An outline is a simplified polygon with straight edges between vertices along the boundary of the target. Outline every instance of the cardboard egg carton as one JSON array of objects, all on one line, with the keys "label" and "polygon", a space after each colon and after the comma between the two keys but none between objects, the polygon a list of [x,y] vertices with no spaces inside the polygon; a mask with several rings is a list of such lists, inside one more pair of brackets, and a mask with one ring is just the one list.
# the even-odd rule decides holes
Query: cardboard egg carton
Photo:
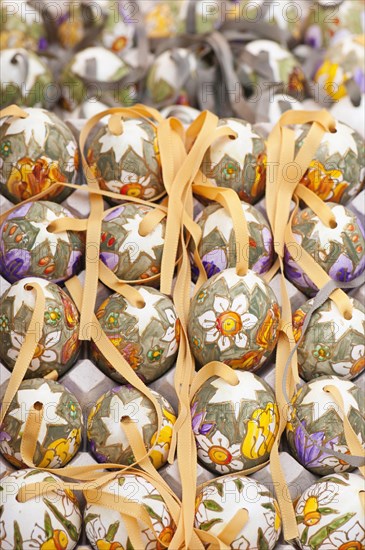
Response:
[{"label": "cardboard egg carton", "polygon": [[[83,409],[85,421],[83,441],[80,450],[70,464],[79,466],[97,463],[89,452],[87,447],[86,428],[87,416],[91,408],[101,395],[117,385],[112,379],[107,376],[91,361],[88,350],[88,343],[84,342],[79,360],[75,364],[59,381],[75,395]],[[286,476],[289,489],[292,499],[297,498],[318,478],[300,465],[287,451],[284,440],[282,445],[281,462]],[[177,397],[174,386],[174,367],[149,386],[163,395],[177,411]],[[78,217],[87,217],[89,210],[88,194],[77,190],[67,198],[62,204]],[[177,460],[171,465],[166,465],[160,469],[161,475],[178,496],[181,496],[181,486]],[[275,384],[275,373],[274,356],[262,368],[258,373],[273,389]],[[269,465],[251,475],[254,479],[266,485],[269,489],[274,490],[274,486]],[[365,189],[348,205],[361,219],[365,220]],[[290,283],[288,283],[288,291],[293,311],[308,299]],[[197,470],[197,478],[198,484],[204,483],[217,476],[199,464]],[[96,306],[98,307],[112,292],[99,282]],[[280,304],[280,278],[277,274],[272,280],[270,284]],[[350,291],[351,295],[364,303],[365,299],[365,284],[361,287]],[[8,381],[10,374],[6,367],[0,364],[0,386]],[[14,468],[0,456],[0,477]],[[4,212],[13,205],[2,196],[0,200],[0,211]],[[6,280],[0,277],[0,296],[4,293],[10,285]],[[90,550],[84,532],[77,548]],[[365,390],[365,372],[353,381]],[[293,547],[284,543],[282,538],[276,548],[280,550],[287,550]],[[265,203],[264,199],[255,205],[261,212],[265,213]],[[195,206],[196,214],[202,207],[197,200]],[[86,272],[81,272],[79,276],[82,283]]]}]

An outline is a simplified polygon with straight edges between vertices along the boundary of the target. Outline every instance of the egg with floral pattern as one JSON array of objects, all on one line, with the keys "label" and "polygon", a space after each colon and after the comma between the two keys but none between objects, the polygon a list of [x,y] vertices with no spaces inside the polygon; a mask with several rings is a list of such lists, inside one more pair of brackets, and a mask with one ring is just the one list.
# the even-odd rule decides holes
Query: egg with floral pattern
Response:
[{"label": "egg with floral pattern", "polygon": [[135,26],[133,16],[134,6],[121,3],[114,0],[107,0],[101,7],[105,15],[105,23],[101,35],[101,41],[104,47],[117,54],[122,54],[133,45],[133,37],[134,39],[136,24]]},{"label": "egg with floral pattern", "polygon": [[158,419],[156,411],[151,401],[138,390],[129,385],[117,387],[102,395],[91,410],[88,418],[87,433],[90,449],[98,462],[103,463],[108,462],[122,464],[128,466],[135,462],[133,452],[123,427],[122,422],[123,417],[128,417],[134,422],[144,441],[146,448],[150,453],[150,460],[157,470],[166,463],[171,442],[173,428],[176,418],[173,408],[165,398],[153,390],[151,392],[161,409],[162,420],[161,431],[157,434],[158,424]]},{"label": "egg with floral pattern", "polygon": [[45,296],[45,309],[42,333],[34,355],[26,372],[25,378],[38,378],[43,377],[55,371],[60,378],[75,362],[79,354],[81,344],[78,338],[79,326],[79,317],[78,312],[72,300],[59,286],[38,278],[24,278],[11,286],[0,298],[0,335],[1,339],[0,354],[1,361],[12,371],[25,339],[36,303],[35,292],[31,288],[32,283],[36,282],[42,289]]},{"label": "egg with floral pattern", "polygon": [[42,199],[62,202],[73,190],[59,186],[53,186],[55,182],[75,183],[79,166],[79,153],[77,143],[70,129],[53,113],[44,109],[32,108],[24,108],[25,117],[9,116],[0,119],[0,166],[2,170],[0,177],[0,192],[15,204],[32,197],[49,188],[50,192]]},{"label": "egg with floral pattern", "polygon": [[[309,166],[300,182],[307,187],[323,200],[344,204],[353,199],[363,187],[365,182],[365,149],[364,142],[360,134],[349,126],[341,122],[336,122],[336,129],[334,133],[329,132],[325,133]],[[302,147],[309,131],[309,125],[304,125],[297,131],[296,152]]]},{"label": "egg with floral pattern", "polygon": [[[146,525],[142,519],[137,519],[137,527],[143,546],[139,546],[139,550],[149,550],[167,548],[173,537],[176,527],[163,497],[154,485],[142,475],[127,473],[116,474],[114,479],[103,486],[103,491],[114,496],[114,502],[125,502],[125,507],[128,511],[128,501],[141,505],[145,510],[150,518],[152,526]],[[121,550],[125,548],[133,548],[128,533],[128,527],[120,513],[93,502],[86,505],[84,513],[84,521],[86,536],[94,550]]]},{"label": "egg with floral pattern", "polygon": [[43,407],[43,416],[37,440],[36,450],[33,459],[35,466],[42,468],[60,468],[64,466],[74,457],[78,450],[81,442],[83,421],[81,408],[75,396],[67,389],[55,381],[38,378],[29,380],[25,380],[21,383],[15,396],[12,400],[1,427],[0,452],[15,468],[22,468],[26,467],[22,460],[20,449],[26,421],[33,406],[38,410]]},{"label": "egg with floral pattern", "polygon": [[[234,267],[237,261],[235,234],[232,218],[226,210],[218,205],[210,205],[203,210],[196,220],[202,231],[202,237],[199,243],[198,252],[206,271],[208,278],[224,269]],[[262,274],[268,271],[273,263],[274,251],[272,234],[269,224],[261,212],[251,205],[242,202],[241,206],[248,226],[249,240],[247,249],[240,252],[240,256],[244,255],[249,258],[249,266],[256,274]]]},{"label": "egg with floral pattern", "polygon": [[121,199],[125,195],[148,200],[155,200],[165,193],[158,146],[156,128],[150,121],[142,119],[122,119],[121,124],[121,134],[115,135],[107,125],[103,126],[97,133],[91,142],[87,154],[88,162],[101,188],[121,195]]},{"label": "egg with floral pattern", "polygon": [[[102,328],[106,335],[130,366],[144,382],[149,383],[155,380],[172,367],[176,359],[180,338],[180,323],[172,301],[169,297],[152,288],[140,286],[138,289],[145,304],[142,308],[134,306],[118,293],[112,294],[101,305],[96,314]],[[124,377],[116,371],[99,350],[96,343],[91,344],[91,356],[99,368],[109,376],[120,383],[125,383]]]},{"label": "egg with floral pattern", "polygon": [[292,224],[292,230],[295,241],[285,248],[285,273],[287,277],[296,287],[309,296],[313,296],[319,290],[308,274],[304,272],[295,260],[301,255],[300,247],[307,251],[312,257],[333,280],[346,282],[354,280],[361,275],[365,268],[365,231],[359,218],[350,210],[341,205],[333,203],[327,203],[334,216],[334,222],[329,226],[322,222],[316,214],[309,208],[305,208],[294,216]]},{"label": "egg with floral pattern", "polygon": [[219,475],[245,470],[264,464],[268,460],[278,429],[279,418],[278,409],[273,391],[269,385],[261,378],[251,372],[243,371],[235,371],[239,382],[235,386],[218,377],[212,377],[203,384],[194,396],[191,402],[192,426],[196,441],[198,457],[202,465]]},{"label": "egg with floral pattern", "polygon": [[202,162],[201,169],[205,176],[219,187],[226,187],[234,189],[238,194],[241,200],[254,204],[263,196],[265,190],[266,170],[266,148],[264,139],[254,130],[251,124],[242,120],[231,118],[219,120],[219,127],[228,127],[238,135],[235,139],[225,136],[216,139],[208,149]]},{"label": "egg with floral pattern", "polygon": [[363,510],[363,498],[364,484],[363,479],[360,475],[347,473],[335,473],[330,476],[324,477],[318,480],[301,494],[296,504],[295,511],[299,534],[298,545],[301,550],[362,550],[365,545],[365,524]]},{"label": "egg with floral pattern", "polygon": [[234,368],[254,371],[258,369],[270,355],[276,344],[278,337],[278,328],[280,317],[280,310],[274,293],[263,279],[250,270],[243,276],[237,275],[235,269],[231,268],[217,274],[203,284],[192,300],[189,313],[188,334],[191,347],[194,355],[200,366],[214,360],[223,362]]},{"label": "egg with floral pattern", "polygon": [[[298,363],[300,376],[307,381],[320,376],[333,374],[346,379],[352,379],[359,375],[365,368],[365,306],[359,301],[351,297],[352,313],[348,319],[342,316],[335,302],[329,299],[316,310],[311,319],[298,349]],[[293,313],[293,332],[297,342],[302,335],[302,327],[313,301],[309,300]]]},{"label": "egg with floral pattern", "polygon": [[245,509],[248,513],[247,522],[228,540],[224,538],[231,550],[239,550],[246,548],[258,549],[263,548],[271,550],[276,546],[281,530],[281,516],[278,504],[269,491],[264,485],[239,473],[234,473],[208,482],[202,488],[198,488],[196,503],[194,524],[196,529],[206,532],[219,538],[227,526],[233,519],[237,513]]},{"label": "egg with floral pattern", "polygon": [[75,218],[68,209],[56,203],[45,201],[35,201],[19,206],[7,216],[0,228],[0,273],[10,282],[14,282],[28,276],[40,277],[55,283],[67,280],[81,269],[84,249],[84,240],[81,233],[72,230],[53,232],[47,228],[51,223],[61,218]]},{"label": "egg with floral pattern", "polygon": [[24,0],[19,0],[15,3],[11,0],[2,0],[0,8],[1,10],[1,20],[2,24],[0,34],[0,40],[1,50],[8,48],[27,48],[35,50],[44,50],[47,46],[46,30],[41,16],[37,9],[28,2]]},{"label": "egg with floral pattern", "polygon": [[12,104],[30,107],[45,107],[52,102],[51,100],[54,95],[49,94],[47,89],[53,82],[53,77],[51,72],[45,62],[37,55],[31,51],[23,48],[10,48],[1,50],[0,63],[0,73],[6,76],[6,82],[4,79],[0,86],[0,107],[3,108]]},{"label": "egg with floral pattern", "polygon": [[[0,522],[1,544],[2,550],[24,549],[55,550],[72,550],[78,546],[78,542],[81,532],[82,519],[79,505],[75,494],[69,489],[62,489],[62,480],[54,474],[36,469],[26,469],[13,472],[2,478],[0,482]],[[22,489],[25,493],[26,501],[18,500],[18,492]],[[47,492],[48,487],[51,492]]]},{"label": "egg with floral pattern", "polygon": [[286,432],[290,450],[294,457],[307,469],[317,475],[328,475],[334,473],[341,473],[354,468],[344,459],[332,453],[350,454],[346,441],[344,432],[343,413],[332,394],[328,391],[328,387],[333,386],[338,389],[341,394],[344,404],[344,411],[361,444],[365,447],[365,408],[364,397],[359,387],[351,382],[334,376],[322,376],[302,386],[292,400],[292,407]]}]

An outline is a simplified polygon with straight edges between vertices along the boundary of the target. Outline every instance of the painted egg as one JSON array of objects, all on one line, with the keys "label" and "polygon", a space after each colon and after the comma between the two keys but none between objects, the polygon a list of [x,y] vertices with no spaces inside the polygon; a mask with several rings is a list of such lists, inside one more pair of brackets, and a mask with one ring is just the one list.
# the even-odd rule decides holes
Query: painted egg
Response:
[{"label": "painted egg", "polygon": [[301,550],[362,550],[365,545],[365,527],[362,495],[364,488],[363,478],[359,475],[346,473],[338,473],[319,479],[302,494],[296,504],[295,511],[299,534],[298,545]]},{"label": "painted egg", "polygon": [[351,82],[356,85],[360,93],[365,93],[365,82],[364,65],[365,61],[364,48],[364,35],[350,35],[332,45],[327,51],[323,62],[314,76],[314,80],[318,87],[321,101],[326,107],[330,101],[336,101],[348,95],[347,85]]},{"label": "painted egg", "polygon": [[[79,153],[77,143],[70,129],[54,114],[43,109],[31,108],[23,109],[27,114],[27,118],[11,117],[5,117],[1,119],[0,132],[0,166],[2,170],[0,177],[0,192],[15,204],[32,197],[38,193],[49,188],[56,182],[75,183],[79,164]],[[43,200],[51,199],[59,202],[65,199],[73,191],[64,187],[53,187]]]},{"label": "painted egg", "polygon": [[273,391],[263,379],[250,372],[237,370],[238,384],[233,386],[219,377],[212,377],[202,385],[191,401],[192,425],[197,445],[197,452],[200,463],[218,475],[249,469],[264,463],[268,460],[278,429],[279,415]]},{"label": "painted egg", "polygon": [[75,218],[68,209],[56,203],[45,201],[38,201],[20,205],[8,215],[0,228],[0,273],[10,282],[14,282],[28,276],[45,278],[51,282],[62,282],[74,275],[80,270],[83,256],[84,244],[82,234],[75,231],[65,231],[54,233],[48,230],[48,225],[55,220],[66,217]]},{"label": "painted egg", "polygon": [[75,396],[60,384],[54,381],[38,378],[30,380],[25,380],[21,383],[17,392],[10,405],[1,428],[0,452],[15,468],[22,468],[26,467],[21,458],[20,447],[26,421],[32,406],[39,409],[43,405],[44,413],[37,442],[37,446],[33,460],[36,466],[42,468],[60,468],[66,465],[78,451],[81,442],[83,421],[81,408]]},{"label": "painted egg", "polygon": [[173,426],[176,419],[174,411],[169,403],[163,396],[152,390],[151,391],[161,408],[162,418],[162,426],[159,434],[157,434],[158,423],[156,411],[151,402],[138,390],[129,385],[115,388],[101,396],[88,415],[87,433],[90,449],[98,462],[103,463],[109,462],[127,465],[134,463],[135,459],[121,422],[122,418],[127,416],[131,418],[143,438],[148,452],[151,448],[150,459],[156,470],[166,463],[171,442]]},{"label": "painted egg", "polygon": [[265,123],[276,124],[283,113],[289,110],[302,110],[303,108],[302,103],[289,95],[276,93],[278,94],[271,94],[271,96],[266,99],[263,98],[257,102],[256,120],[257,123]]},{"label": "painted egg", "polygon": [[161,110],[161,114],[166,118],[173,117],[177,118],[181,121],[186,129],[199,115],[202,112],[192,107],[185,105],[170,105]]},{"label": "painted egg", "polygon": [[[363,140],[360,134],[346,124],[337,121],[335,133],[325,133],[312,161],[310,162],[309,167],[301,181],[307,187],[317,194],[322,200],[338,203],[346,203],[357,195],[364,185],[365,181],[365,149]],[[297,152],[301,147],[309,132],[309,126],[305,125],[298,133],[296,143]]]},{"label": "painted egg", "polygon": [[194,105],[195,101],[195,93],[197,85],[197,77],[198,61],[195,55],[187,49],[181,48],[177,48],[170,50],[166,50],[157,57],[149,70],[146,83],[147,93],[154,105],[165,104],[170,105],[174,103],[189,105]]},{"label": "painted egg", "polygon": [[[237,258],[235,236],[232,219],[223,207],[216,205],[210,205],[204,209],[197,221],[202,231],[202,238],[199,244],[198,251],[206,271],[208,278],[224,269],[236,266]],[[272,234],[268,223],[262,213],[251,205],[241,202],[242,208],[248,225],[249,241],[248,248],[239,253],[249,257],[249,266],[255,273],[260,274],[267,272],[270,268],[273,262],[274,251]]]},{"label": "painted egg", "polygon": [[[88,2],[88,0],[78,0],[77,2],[71,3],[57,3],[53,16],[55,30],[58,40],[63,48],[70,48],[80,49],[80,42],[87,43],[99,36],[101,28],[103,28],[107,19],[108,12],[107,10],[108,6],[106,0],[93,0],[93,2]],[[52,3],[48,9],[52,11]],[[114,9],[110,6],[110,10]]]},{"label": "painted egg", "polygon": [[167,38],[175,35],[177,31],[177,23],[176,12],[179,8],[179,2],[155,0],[147,0],[141,4],[140,8],[143,15],[143,21],[149,38]]},{"label": "painted egg", "polygon": [[31,362],[24,378],[39,378],[56,371],[59,376],[63,375],[74,363],[78,356],[81,344],[78,339],[79,325],[79,317],[78,312],[71,298],[58,286],[42,279],[32,277],[23,279],[13,284],[0,298],[0,332],[1,336],[0,357],[1,361],[12,371],[27,333],[35,305],[35,292],[27,288],[33,281],[42,287],[46,299],[42,334]]},{"label": "painted egg", "polygon": [[[248,510],[248,521],[241,529],[228,543],[228,547],[233,550],[240,550],[244,548],[258,549],[263,548],[271,550],[276,546],[281,530],[281,516],[277,501],[271,495],[268,489],[262,484],[239,473],[235,473],[216,480],[211,481],[198,490],[196,501],[195,518],[194,523],[195,527],[219,538],[228,524],[240,510]],[[224,537],[224,542],[228,541]]]},{"label": "painted egg", "polygon": [[348,96],[341,98],[338,102],[334,103],[331,109],[331,113],[333,117],[342,122],[347,122],[353,129],[357,131],[362,138],[365,139],[365,129],[363,123],[364,118],[365,120],[365,93],[362,93],[359,105],[354,105],[351,100]]},{"label": "painted egg", "polygon": [[[264,90],[270,82],[270,86],[275,83],[284,85],[286,93],[302,98],[305,91],[305,77],[299,61],[285,48],[276,42],[269,40],[255,40],[245,45],[245,53],[243,54],[244,68],[248,74],[254,87],[257,86]],[[255,67],[256,63],[259,64],[259,71],[256,71]]]},{"label": "painted egg", "polygon": [[220,120],[218,126],[226,126],[237,133],[237,138],[233,140],[227,136],[220,137],[214,141],[205,154],[201,167],[202,172],[218,187],[226,187],[234,189],[238,194],[241,200],[251,203],[257,202],[264,194],[266,177],[266,148],[264,139],[254,130],[251,124],[242,120],[229,118]]},{"label": "painted egg", "polygon": [[[108,297],[100,307],[96,314],[103,330],[114,345],[136,373],[144,382],[149,383],[159,377],[173,366],[176,358],[180,337],[180,322],[173,304],[170,298],[156,290],[148,287],[138,287],[146,305],[141,308],[132,306],[124,297],[116,293]],[[92,358],[101,370],[119,383],[126,383],[125,379],[116,371],[93,343],[92,348]]]},{"label": "painted egg", "polygon": [[192,300],[189,315],[188,334],[193,353],[199,364],[203,365],[214,360],[221,361],[234,368],[255,371],[264,363],[275,347],[278,337],[278,328],[280,317],[280,310],[274,293],[264,280],[250,270],[245,276],[238,276],[233,267],[215,275],[205,283],[201,287]]},{"label": "painted egg", "polygon": [[[329,299],[318,308],[311,318],[310,322],[298,349],[298,363],[300,376],[308,381],[323,375],[336,375],[343,378],[352,379],[361,373],[365,367],[365,306],[357,300],[351,299],[353,309],[351,318],[347,319],[341,315],[334,301]],[[302,327],[308,312],[313,303],[311,299],[294,312],[293,319],[294,336],[297,342],[302,334]]]},{"label": "painted egg", "polygon": [[18,104],[22,106],[34,106],[38,107],[45,106],[52,103],[49,90],[53,82],[53,76],[44,61],[33,52],[22,48],[10,48],[1,51],[0,62],[0,73],[6,76],[6,81],[3,80],[0,89],[0,107],[3,108],[12,104]]},{"label": "painted egg", "polygon": [[43,50],[47,48],[46,31],[41,17],[38,11],[28,2],[24,0],[19,0],[15,3],[11,0],[2,0],[0,8],[1,10],[1,24],[0,40],[1,50],[8,48],[23,48],[35,50]]},{"label": "painted egg", "polygon": [[[42,550],[71,550],[77,547],[77,543],[81,533],[81,524],[82,520],[79,505],[75,495],[70,489],[62,489],[62,480],[49,472],[33,469],[27,469],[14,472],[0,479],[0,497],[1,513],[0,517],[1,539],[1,548],[5,550],[32,548]],[[38,488],[26,491],[26,495],[32,497],[21,503],[17,498],[18,490],[37,483]],[[41,486],[42,482],[52,488],[52,493],[47,494]]]},{"label": "painted egg", "polygon": [[[350,454],[345,438],[343,420],[343,415],[337,403],[330,393],[326,391],[326,386],[335,386],[340,392],[344,402],[345,411],[350,423],[362,442],[365,446],[365,413],[364,398],[360,388],[351,382],[334,376],[322,376],[302,386],[292,400],[293,412],[287,426],[287,438],[290,450],[295,458],[307,469],[317,475],[326,475],[353,469],[346,461],[336,456],[331,452]],[[329,452],[325,451],[319,447],[325,447]]]},{"label": "painted egg", "polygon": [[105,6],[104,11],[106,14],[106,22],[101,35],[101,41],[104,47],[117,54],[123,53],[132,46],[135,32],[135,25],[133,25],[133,15],[136,10],[135,6],[121,3],[117,1],[114,0],[110,1],[104,2]]},{"label": "painted egg", "polygon": [[[73,110],[78,105],[88,99],[95,98],[102,101],[102,95],[98,86],[98,82],[106,83],[110,83],[110,92],[112,93],[114,101],[124,105],[131,104],[134,96],[134,87],[123,86],[118,82],[129,73],[129,67],[117,55],[105,48],[101,47],[91,47],[80,51],[74,56],[64,69],[61,75],[62,101],[63,107],[69,110]],[[107,91],[103,89],[104,94]]]},{"label": "painted egg", "polygon": [[101,260],[116,274],[118,278],[130,281],[143,281],[152,277],[156,278],[160,273],[166,226],[166,218],[162,219],[151,232],[146,235],[141,235],[139,229],[141,223],[148,213],[155,210],[151,207],[126,202],[125,204],[116,207],[105,216],[102,225],[100,256]]},{"label": "painted egg", "polygon": [[[305,249],[328,274],[333,279],[339,281],[352,281],[364,271],[365,265],[365,232],[360,221],[353,212],[338,204],[328,203],[335,217],[335,227],[327,227],[310,208],[305,208],[294,217],[292,227],[293,234],[296,242]],[[285,273],[287,277],[296,287],[309,296],[313,296],[318,289],[309,275],[305,274],[295,261],[296,257],[301,253],[296,243],[285,249]]]},{"label": "painted egg", "polygon": [[[153,530],[142,521],[137,520],[139,533],[144,545],[140,550],[161,549],[168,546],[173,537],[176,527],[161,494],[147,479],[139,475],[122,473],[103,487],[103,491],[114,495],[116,502],[130,501],[144,506],[149,516],[153,526]],[[91,545],[94,550],[120,550],[124,548],[132,548],[128,534],[127,526],[119,512],[101,506],[95,503],[85,505],[84,522],[86,535]]]},{"label": "painted egg", "polygon": [[121,122],[123,132],[119,135],[114,135],[106,125],[100,129],[91,142],[87,154],[88,162],[101,188],[110,191],[124,195],[150,200],[156,199],[165,193],[158,147],[156,127],[146,119],[126,119]]}]

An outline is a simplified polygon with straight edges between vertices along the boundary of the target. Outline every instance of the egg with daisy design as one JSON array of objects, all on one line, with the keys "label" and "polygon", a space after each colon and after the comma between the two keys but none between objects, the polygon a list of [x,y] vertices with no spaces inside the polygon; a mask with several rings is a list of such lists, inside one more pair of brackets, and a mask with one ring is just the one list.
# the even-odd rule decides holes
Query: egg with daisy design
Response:
[{"label": "egg with daisy design", "polygon": [[[176,359],[180,338],[180,323],[172,301],[169,297],[152,288],[140,286],[139,291],[145,304],[143,307],[134,306],[118,293],[113,294],[104,301],[99,308],[96,315],[105,334],[136,373],[144,382],[149,383],[156,379],[172,367]],[[91,343],[91,356],[99,368],[106,374],[121,384],[126,382],[123,376],[117,372],[99,350],[96,343]]]},{"label": "egg with daisy design", "polygon": [[[361,444],[365,447],[365,401],[360,388],[350,381],[341,379],[335,376],[322,376],[303,385],[297,392],[292,400],[292,407],[287,425],[286,435],[290,450],[294,457],[307,469],[317,475],[328,475],[334,473],[340,473],[354,469],[346,460],[346,455],[351,454],[345,438],[343,417],[346,415]],[[344,412],[340,407],[330,390],[333,385],[340,392],[344,403]],[[344,457],[338,456],[333,453],[341,453]]]},{"label": "egg with daisy design", "polygon": [[135,458],[122,424],[122,419],[127,416],[134,422],[144,441],[146,448],[150,453],[150,460],[157,470],[166,463],[172,438],[172,431],[176,418],[173,408],[165,398],[153,390],[151,392],[161,408],[162,424],[158,434],[158,419],[156,411],[151,401],[138,390],[129,385],[114,388],[100,397],[90,412],[87,424],[87,435],[91,452],[100,463],[111,462],[126,465],[130,465],[135,462]]},{"label": "egg with daisy design", "polygon": [[69,295],[57,285],[40,278],[29,277],[11,285],[0,298],[0,335],[2,344],[0,348],[0,359],[9,370],[13,370],[15,364],[25,340],[36,302],[35,294],[31,284],[35,282],[41,287],[45,297],[45,308],[42,332],[33,357],[25,374],[25,378],[41,378],[55,371],[58,377],[62,376],[76,361],[80,351],[81,343],[78,338],[79,326],[79,315],[75,305]]},{"label": "egg with daisy design", "polygon": [[236,371],[239,383],[232,385],[218,377],[213,377],[207,380],[196,393],[191,402],[192,426],[196,441],[198,457],[201,464],[218,475],[244,470],[261,465],[267,461],[278,430],[279,415],[273,391],[265,381],[254,374],[246,371]]},{"label": "egg with daisy design", "polygon": [[270,355],[276,344],[278,337],[278,328],[280,317],[280,310],[274,293],[263,279],[250,270],[243,276],[237,275],[234,267],[222,271],[215,275],[202,285],[195,295],[191,303],[189,315],[188,330],[188,335],[194,356],[201,366],[211,361],[215,360],[223,362],[234,368],[253,371],[258,369]]},{"label": "egg with daisy design", "polygon": [[20,449],[26,421],[33,406],[38,410],[43,407],[43,416],[39,432],[33,461],[36,466],[42,468],[60,468],[66,465],[76,454],[80,446],[82,434],[83,423],[82,410],[75,396],[66,388],[54,381],[37,378],[38,379],[25,380],[21,383],[15,396],[11,402],[1,427],[0,453],[13,465],[18,468],[26,467],[22,460]]},{"label": "egg with daisy design", "polygon": [[250,549],[264,549],[271,550],[276,546],[281,530],[281,516],[278,503],[265,486],[253,479],[247,477],[240,473],[233,473],[211,481],[198,489],[196,501],[194,525],[196,529],[206,532],[219,538],[238,512],[246,511],[248,516],[246,521],[233,535],[229,541],[224,537],[225,543],[229,542],[229,548],[233,550]]}]

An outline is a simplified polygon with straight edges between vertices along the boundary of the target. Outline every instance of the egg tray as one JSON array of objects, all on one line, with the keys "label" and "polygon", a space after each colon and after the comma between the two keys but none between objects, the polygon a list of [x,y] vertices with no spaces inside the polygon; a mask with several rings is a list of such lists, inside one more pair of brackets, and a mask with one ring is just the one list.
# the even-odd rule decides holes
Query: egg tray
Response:
[{"label": "egg tray", "polygon": [[[90,409],[101,395],[117,385],[115,381],[108,377],[89,359],[88,343],[84,342],[79,359],[71,369],[59,379],[60,383],[70,390],[77,398],[83,410],[85,420],[83,438],[78,454],[70,461],[69,465],[76,466],[85,466],[97,463],[87,448],[86,427],[86,422]],[[285,437],[281,444],[281,462],[292,499],[298,498],[318,477],[307,470],[292,457],[287,450]],[[170,402],[176,411],[178,402],[174,386],[174,380],[175,368],[172,368],[159,379],[150,384],[150,388],[159,392]],[[87,193],[75,190],[62,204],[70,210],[76,217],[87,217],[89,212],[89,202]],[[177,460],[173,464],[163,466],[159,472],[175,493],[181,498],[181,487]],[[275,372],[274,354],[258,373],[273,389],[275,384]],[[347,205],[360,219],[365,220],[365,189]],[[307,301],[307,297],[288,282],[288,291],[293,311]],[[274,492],[274,486],[270,471],[270,466],[266,466],[251,476],[255,479],[264,484]],[[198,463],[197,474],[197,484],[211,480],[217,476]],[[99,282],[96,304],[97,308],[112,292]],[[365,302],[365,284],[361,287],[351,290],[349,294],[363,303]],[[280,277],[278,273],[272,280],[270,284],[280,304]],[[10,374],[7,368],[0,363],[0,387],[9,380]],[[0,478],[6,473],[15,470],[0,456]],[[76,549],[91,549],[83,531]],[[13,205],[1,195],[0,200],[0,211],[4,212]],[[365,372],[352,381],[365,391]],[[0,297],[10,285],[4,278],[0,277]],[[282,537],[275,548],[279,550],[285,550],[293,547],[284,543]],[[255,205],[266,216],[265,198]],[[196,213],[203,207],[196,201]],[[84,279],[85,272],[78,274],[82,283]]]}]

